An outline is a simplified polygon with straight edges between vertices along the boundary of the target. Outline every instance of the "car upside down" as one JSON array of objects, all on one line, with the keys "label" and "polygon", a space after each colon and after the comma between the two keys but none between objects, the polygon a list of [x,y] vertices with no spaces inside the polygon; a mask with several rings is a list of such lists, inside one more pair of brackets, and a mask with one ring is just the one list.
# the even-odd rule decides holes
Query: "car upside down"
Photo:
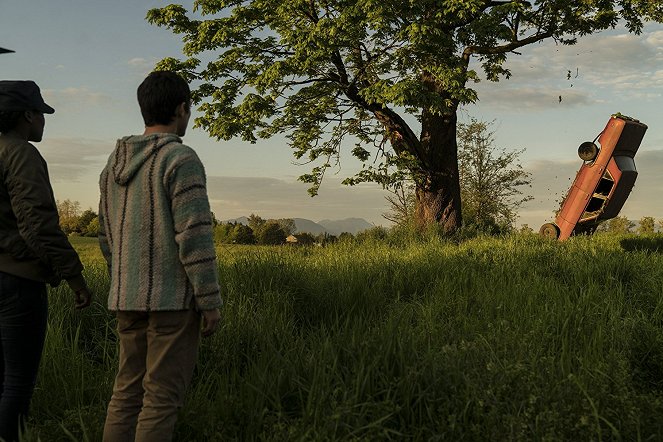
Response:
[{"label": "car upside down", "polygon": [[604,129],[595,140],[582,143],[578,149],[578,153],[583,162],[568,193],[564,199],[553,223],[547,223],[540,227],[540,234],[553,239],[564,240],[575,234],[590,234],[595,231],[600,222],[616,217],[623,206],[633,187],[638,174],[635,165],[634,158],[648,127],[637,120],[616,113],[610,119]]}]

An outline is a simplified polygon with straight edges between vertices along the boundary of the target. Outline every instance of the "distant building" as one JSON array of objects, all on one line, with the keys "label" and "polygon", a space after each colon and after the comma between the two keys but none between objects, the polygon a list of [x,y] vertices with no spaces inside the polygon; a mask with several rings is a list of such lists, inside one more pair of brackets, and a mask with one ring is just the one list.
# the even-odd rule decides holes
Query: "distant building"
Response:
[{"label": "distant building", "polygon": [[315,237],[309,233],[305,232],[301,233],[289,235],[286,239],[286,244],[309,245],[315,243]]}]

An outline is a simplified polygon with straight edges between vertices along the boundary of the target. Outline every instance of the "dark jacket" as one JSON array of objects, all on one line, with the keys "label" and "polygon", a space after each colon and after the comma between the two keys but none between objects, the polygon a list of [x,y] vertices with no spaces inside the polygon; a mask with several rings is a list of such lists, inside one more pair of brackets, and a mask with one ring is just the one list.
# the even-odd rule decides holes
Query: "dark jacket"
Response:
[{"label": "dark jacket", "polygon": [[46,162],[35,147],[26,140],[0,135],[0,271],[33,280],[47,282],[53,286],[58,285],[63,279],[67,281],[72,289],[76,291],[85,287],[85,281],[81,274],[83,267],[77,254],[60,228],[57,209],[49,179]]}]

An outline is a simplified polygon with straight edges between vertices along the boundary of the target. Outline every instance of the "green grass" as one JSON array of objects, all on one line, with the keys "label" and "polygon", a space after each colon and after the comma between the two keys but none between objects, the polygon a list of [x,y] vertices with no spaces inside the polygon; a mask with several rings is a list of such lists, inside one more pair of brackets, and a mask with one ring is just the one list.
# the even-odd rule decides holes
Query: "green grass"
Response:
[{"label": "green grass", "polygon": [[[225,302],[223,326],[214,337],[204,342],[194,381],[176,427],[176,440],[197,441],[234,440],[556,440],[663,440],[663,255],[657,252],[661,238],[597,236],[559,243],[542,240],[533,234],[500,239],[480,238],[457,245],[438,241],[391,246],[379,243],[339,244],[323,248],[220,246],[219,270]],[[27,440],[99,440],[117,361],[113,316],[104,309],[109,277],[93,239],[74,238],[86,267],[86,275],[97,296],[92,308],[74,313],[72,295],[64,286],[52,290],[48,335]]]}]

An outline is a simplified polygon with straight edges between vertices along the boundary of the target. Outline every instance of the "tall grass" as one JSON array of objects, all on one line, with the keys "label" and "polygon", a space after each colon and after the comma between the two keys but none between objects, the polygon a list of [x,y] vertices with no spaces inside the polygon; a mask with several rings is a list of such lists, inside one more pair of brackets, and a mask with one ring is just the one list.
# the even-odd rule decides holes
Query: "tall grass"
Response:
[{"label": "tall grass", "polygon": [[[219,270],[225,302],[222,329],[203,345],[194,381],[176,427],[176,441],[256,440],[663,440],[663,256],[650,244],[661,240],[612,237],[575,238],[563,243],[545,241],[532,234],[499,239],[479,238],[458,244],[435,241],[388,245],[378,242],[346,243],[323,247],[219,247]],[[73,312],[71,295],[65,288],[52,289],[48,336],[27,440],[99,440],[117,361],[113,316],[105,310],[106,269],[94,245],[79,239],[88,278],[97,295],[95,305],[83,312]]]}]

